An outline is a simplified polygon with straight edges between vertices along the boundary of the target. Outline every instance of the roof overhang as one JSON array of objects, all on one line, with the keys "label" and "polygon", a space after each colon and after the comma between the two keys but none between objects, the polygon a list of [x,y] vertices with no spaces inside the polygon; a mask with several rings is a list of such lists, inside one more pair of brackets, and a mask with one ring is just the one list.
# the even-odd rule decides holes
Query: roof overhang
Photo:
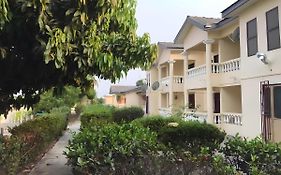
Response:
[{"label": "roof overhang", "polygon": [[239,12],[240,13],[250,6],[257,2],[259,0],[239,0],[237,1],[221,12],[222,14],[222,18],[226,18],[238,16]]}]

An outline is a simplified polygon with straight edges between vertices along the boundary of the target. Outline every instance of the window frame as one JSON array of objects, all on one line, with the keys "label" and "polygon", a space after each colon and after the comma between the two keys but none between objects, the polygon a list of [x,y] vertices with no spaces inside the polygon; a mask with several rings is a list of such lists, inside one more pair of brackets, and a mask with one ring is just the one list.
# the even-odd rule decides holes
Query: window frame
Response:
[{"label": "window frame", "polygon": [[[248,57],[255,55],[258,51],[258,38],[257,23],[257,18],[255,18],[251,20],[246,23],[247,39],[247,53]],[[256,49],[255,47],[256,53],[250,53],[250,48],[249,50],[250,46],[249,41],[255,40],[256,42]],[[249,32],[250,24],[253,22],[255,22],[255,30],[256,34],[255,35],[250,37],[249,34],[250,36],[250,30]],[[251,32],[253,32],[252,30]]]},{"label": "window frame", "polygon": [[[279,49],[281,45],[280,42],[280,32],[279,15],[279,11],[278,6],[277,6],[266,12],[266,24],[267,40],[267,50],[269,51]],[[273,44],[270,41],[270,33],[274,32],[277,31],[278,33],[278,39],[279,41],[277,46],[272,46],[269,44]],[[274,24],[274,27],[270,28],[269,27],[269,20],[271,16],[270,14],[275,12],[276,9],[277,11],[277,16],[273,16],[276,17],[277,17],[277,22],[276,27]]]}]

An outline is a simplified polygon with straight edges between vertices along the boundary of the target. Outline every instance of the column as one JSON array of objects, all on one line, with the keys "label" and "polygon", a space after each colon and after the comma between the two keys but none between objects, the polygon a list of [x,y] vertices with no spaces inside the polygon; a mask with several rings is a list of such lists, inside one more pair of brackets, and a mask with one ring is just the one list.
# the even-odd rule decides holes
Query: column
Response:
[{"label": "column", "polygon": [[183,69],[184,69],[183,73],[184,71],[184,102],[185,112],[188,108],[188,106],[189,100],[188,102],[188,97],[187,82],[188,84],[187,80],[187,76],[188,64],[188,57],[187,50],[186,50],[181,54],[183,54],[184,62]]},{"label": "column", "polygon": [[173,104],[173,98],[174,100],[173,93],[173,85],[174,81],[173,83],[174,71],[174,65],[175,61],[171,60],[168,61],[169,65],[169,107],[171,110],[172,112]]},{"label": "column", "polygon": [[[160,109],[162,105],[161,104],[161,93],[158,89],[158,112],[159,114]],[[158,65],[158,81],[160,85],[161,86],[162,86],[161,83],[161,67],[162,66]]]},{"label": "column", "polygon": [[214,43],[214,40],[210,39],[206,40],[205,39],[204,43],[206,46],[206,84],[207,94],[206,92],[207,98],[207,123],[213,123],[213,100],[214,102],[213,95],[213,88],[211,82],[211,73],[212,65],[211,67],[212,53],[212,43]]}]

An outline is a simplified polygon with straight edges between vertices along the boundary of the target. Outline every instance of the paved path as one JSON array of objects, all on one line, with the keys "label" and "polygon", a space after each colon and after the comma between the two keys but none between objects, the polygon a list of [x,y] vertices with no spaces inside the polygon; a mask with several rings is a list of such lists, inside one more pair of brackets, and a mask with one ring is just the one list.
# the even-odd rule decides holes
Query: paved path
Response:
[{"label": "paved path", "polygon": [[30,175],[72,175],[72,170],[70,166],[65,165],[67,161],[66,157],[62,154],[65,150],[65,148],[68,144],[68,140],[71,139],[72,133],[74,131],[78,131],[80,127],[80,121],[78,120],[69,124],[68,128],[69,128],[58,141],[54,146],[54,147],[47,152],[44,156],[35,166],[30,173]]}]

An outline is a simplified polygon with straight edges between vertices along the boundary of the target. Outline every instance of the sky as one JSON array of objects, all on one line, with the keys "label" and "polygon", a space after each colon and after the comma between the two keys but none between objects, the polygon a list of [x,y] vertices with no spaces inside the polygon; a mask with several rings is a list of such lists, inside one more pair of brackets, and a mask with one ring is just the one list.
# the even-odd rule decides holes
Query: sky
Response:
[{"label": "sky", "polygon": [[[138,29],[137,31],[138,35],[143,35],[143,33],[149,33],[151,38],[151,43],[156,43],[160,41],[172,42],[185,20],[187,16],[196,16],[213,17],[218,18],[222,16],[220,12],[235,2],[237,0],[138,0],[136,14],[136,18],[138,22]],[[144,71],[138,70],[130,70],[125,78],[121,79],[117,84],[122,85],[135,85],[136,81],[140,79],[144,79],[146,75]],[[108,94],[111,83],[108,81],[103,80],[99,80],[97,90],[97,96],[102,97]]]}]

